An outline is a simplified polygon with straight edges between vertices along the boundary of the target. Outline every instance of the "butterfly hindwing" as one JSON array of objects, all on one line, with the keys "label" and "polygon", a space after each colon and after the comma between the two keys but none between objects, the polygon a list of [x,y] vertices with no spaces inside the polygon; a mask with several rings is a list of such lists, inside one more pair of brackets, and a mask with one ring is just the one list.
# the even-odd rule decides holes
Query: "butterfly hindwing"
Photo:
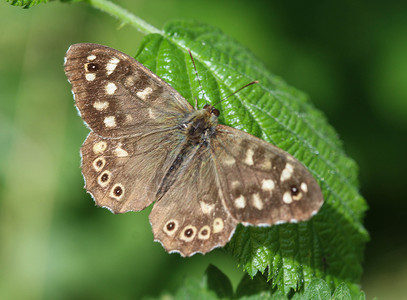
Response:
[{"label": "butterfly hindwing", "polygon": [[103,138],[93,133],[88,136],[81,149],[83,175],[85,179],[85,188],[94,198],[97,205],[108,208],[115,213],[121,213],[129,211],[138,211],[143,209],[154,201],[156,193],[163,176],[172,163],[172,155],[174,150],[174,145],[180,144],[180,136],[175,131],[171,130],[166,132],[161,132],[141,137],[129,137],[116,139]]},{"label": "butterfly hindwing", "polygon": [[159,241],[168,252],[178,252],[183,256],[190,256],[196,253],[206,253],[214,248],[224,246],[230,239],[238,223],[231,217],[224,204],[222,192],[216,177],[216,171],[209,151],[205,147],[200,147],[189,153],[189,158],[178,174],[175,182],[162,198],[156,202],[150,215],[150,220],[155,240]]}]

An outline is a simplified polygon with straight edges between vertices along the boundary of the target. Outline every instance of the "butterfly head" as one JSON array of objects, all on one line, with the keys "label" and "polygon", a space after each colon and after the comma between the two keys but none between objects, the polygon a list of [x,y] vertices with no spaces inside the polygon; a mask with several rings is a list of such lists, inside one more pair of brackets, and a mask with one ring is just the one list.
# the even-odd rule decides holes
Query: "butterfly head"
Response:
[{"label": "butterfly head", "polygon": [[219,110],[208,104],[205,104],[203,108],[205,110],[209,112],[211,116],[212,115],[215,116],[217,118],[218,118],[220,114]]}]

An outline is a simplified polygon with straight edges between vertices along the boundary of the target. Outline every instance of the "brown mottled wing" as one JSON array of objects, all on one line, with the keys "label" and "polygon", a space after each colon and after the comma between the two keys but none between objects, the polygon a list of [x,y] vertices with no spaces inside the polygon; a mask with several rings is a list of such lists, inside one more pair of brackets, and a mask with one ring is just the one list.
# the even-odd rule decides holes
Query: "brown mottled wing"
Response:
[{"label": "brown mottled wing", "polygon": [[143,209],[154,201],[157,190],[165,171],[170,167],[172,155],[178,148],[174,145],[180,144],[179,137],[176,131],[169,131],[148,135],[142,138],[134,137],[129,137],[117,139],[112,139],[100,137],[94,133],[89,134],[81,149],[83,175],[85,179],[85,187],[95,200],[97,205],[108,208],[115,213],[121,213],[129,211],[138,211]]},{"label": "brown mottled wing", "polygon": [[164,127],[176,126],[186,113],[190,112],[194,109],[178,92],[133,58],[119,51],[102,45],[81,43],[70,46],[66,54],[64,69],[70,83],[71,83],[76,105],[83,119],[94,132],[101,136],[114,138],[126,136],[139,136]]},{"label": "brown mottled wing", "polygon": [[233,219],[225,208],[222,192],[219,188],[219,185],[210,151],[206,148],[202,148],[194,154],[188,155],[188,159],[173,185],[161,199],[155,203],[150,216],[150,222],[152,227],[155,240],[160,242],[168,252],[178,252],[183,256],[190,256],[198,252],[203,253],[208,252],[214,248],[224,246],[230,239],[235,229],[237,222]]},{"label": "brown mottled wing", "polygon": [[211,142],[211,149],[218,175],[225,199],[226,206],[232,217],[244,224],[263,225],[269,225],[287,222],[294,222],[306,220],[318,211],[323,203],[323,197],[319,186],[307,169],[297,160],[286,152],[256,137],[233,128],[221,125],[217,125],[216,137]]}]

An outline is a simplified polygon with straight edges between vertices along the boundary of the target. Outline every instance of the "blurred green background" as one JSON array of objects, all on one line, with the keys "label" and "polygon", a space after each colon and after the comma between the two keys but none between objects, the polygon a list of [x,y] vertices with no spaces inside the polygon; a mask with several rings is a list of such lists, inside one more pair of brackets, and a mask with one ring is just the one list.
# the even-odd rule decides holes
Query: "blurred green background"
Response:
[{"label": "blurred green background", "polygon": [[[95,207],[89,195],[85,193],[80,168],[79,149],[88,132],[74,108],[70,87],[63,72],[63,56],[71,43],[92,42],[108,45],[131,55],[135,53],[143,35],[128,26],[121,28],[116,20],[83,4],[63,4],[55,2],[25,10],[0,1],[0,299],[124,299],[158,295],[165,291],[173,291],[188,276],[201,276],[209,263],[214,264],[232,278],[235,287],[243,274],[234,261],[219,248],[208,255],[182,259],[177,254],[169,255],[153,240],[147,211],[116,216],[104,209]],[[325,113],[343,141],[347,153],[357,161],[360,167],[361,191],[370,206],[365,223],[372,237],[366,249],[362,286],[370,300],[374,296],[384,299],[404,299],[407,282],[407,198],[405,194],[407,159],[407,1],[250,1],[128,0],[115,2],[160,29],[166,21],[176,18],[197,19],[218,27],[245,45],[261,59],[273,73],[282,77],[290,84],[308,93],[315,105]]]}]

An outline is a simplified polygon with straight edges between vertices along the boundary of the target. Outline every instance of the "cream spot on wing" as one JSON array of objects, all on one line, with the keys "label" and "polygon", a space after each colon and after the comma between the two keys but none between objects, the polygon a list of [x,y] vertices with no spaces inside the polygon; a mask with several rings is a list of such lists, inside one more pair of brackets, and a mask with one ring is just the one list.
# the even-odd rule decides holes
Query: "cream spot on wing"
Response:
[{"label": "cream spot on wing", "polygon": [[177,220],[173,219],[171,219],[164,225],[163,230],[166,234],[170,236],[174,235],[174,234],[178,229],[179,224]]},{"label": "cream spot on wing", "polygon": [[287,160],[294,162],[297,160],[290,155],[288,155],[286,156]]},{"label": "cream spot on wing", "polygon": [[252,195],[252,205],[259,210],[262,210],[263,208],[263,203],[260,197],[259,193],[256,193]]},{"label": "cream spot on wing", "polygon": [[109,128],[116,127],[116,123],[115,118],[114,116],[109,116],[104,118],[104,122],[105,126]]},{"label": "cream spot on wing", "polygon": [[113,95],[117,89],[117,86],[112,82],[110,82],[106,84],[105,89],[106,94],[111,95]]},{"label": "cream spot on wing", "polygon": [[152,119],[156,119],[156,116],[151,108],[148,108],[148,113],[150,118]]},{"label": "cream spot on wing", "polygon": [[125,193],[125,190],[122,184],[118,183],[113,186],[110,191],[110,197],[114,198],[115,200],[120,201],[123,197]]},{"label": "cream spot on wing", "polygon": [[136,80],[136,77],[132,75],[128,75],[130,76],[127,76],[124,82],[124,84],[126,87],[130,87],[134,85]]},{"label": "cream spot on wing", "polygon": [[226,156],[222,162],[224,164],[228,166],[234,165],[235,163],[235,158],[231,156]]},{"label": "cream spot on wing", "polygon": [[215,204],[210,204],[203,201],[200,201],[200,205],[201,209],[204,214],[210,214],[213,210],[215,206]]},{"label": "cream spot on wing", "polygon": [[87,60],[91,61],[96,59],[96,56],[92,54],[93,55],[89,55],[87,58]]},{"label": "cream spot on wing", "polygon": [[89,81],[93,81],[96,77],[95,73],[86,73],[85,76],[86,80]]},{"label": "cream spot on wing", "polygon": [[231,189],[235,189],[241,187],[241,185],[242,185],[240,181],[232,181],[231,185]]},{"label": "cream spot on wing", "polygon": [[103,187],[107,186],[111,180],[111,172],[107,170],[100,174],[97,180],[98,184]]},{"label": "cream spot on wing", "polygon": [[285,192],[283,196],[283,202],[287,204],[293,203],[292,202],[292,197],[290,192]]},{"label": "cream spot on wing", "polygon": [[304,182],[302,183],[301,183],[300,187],[303,192],[307,193],[308,191],[308,187],[306,183]]},{"label": "cream spot on wing", "polygon": [[195,226],[189,225],[185,227],[184,228],[180,234],[180,239],[186,241],[184,242],[189,242],[193,240],[197,232],[197,230]]},{"label": "cream spot on wing", "polygon": [[204,225],[206,226],[203,226],[200,230],[198,234],[198,238],[204,240],[205,240],[209,239],[210,235],[210,230],[211,230],[209,226],[208,225]]},{"label": "cream spot on wing", "polygon": [[222,231],[224,228],[224,223],[222,219],[220,218],[216,218],[213,223],[213,231],[214,233],[218,233]]},{"label": "cream spot on wing", "polygon": [[296,195],[292,195],[292,199],[296,201],[300,200],[302,198],[303,194],[300,192]]},{"label": "cream spot on wing", "polygon": [[125,117],[125,123],[131,123],[133,120],[133,118],[131,114],[127,114]]},{"label": "cream spot on wing", "polygon": [[261,187],[263,191],[267,191],[269,192],[273,191],[274,187],[275,189],[275,184],[273,180],[271,179],[263,179],[262,182],[262,187]]},{"label": "cream spot on wing", "polygon": [[254,164],[253,159],[254,151],[252,149],[248,149],[246,153],[246,156],[244,160],[244,163],[250,166]]},{"label": "cream spot on wing", "polygon": [[107,143],[104,141],[100,141],[93,145],[93,152],[98,155],[103,153],[106,149],[107,147]]},{"label": "cream spot on wing", "polygon": [[124,157],[129,156],[129,153],[125,150],[122,148],[122,143],[119,143],[117,146],[117,148],[113,150],[113,153],[118,157]]},{"label": "cream spot on wing", "polygon": [[234,203],[236,208],[240,208],[241,209],[245,207],[246,205],[246,201],[244,196],[242,195],[239,196],[239,197],[235,199]]},{"label": "cream spot on wing", "polygon": [[106,72],[107,70],[106,74],[109,75],[114,71],[117,66],[117,64],[121,61],[118,58],[114,57],[112,58],[108,61],[108,62],[106,66]]},{"label": "cream spot on wing", "polygon": [[140,99],[145,100],[146,100],[147,96],[153,91],[151,87],[148,87],[146,88],[142,91],[137,92],[136,94]]},{"label": "cream spot on wing", "polygon": [[106,163],[106,159],[103,157],[99,157],[94,160],[92,164],[94,169],[98,172],[102,170]]},{"label": "cream spot on wing", "polygon": [[263,170],[271,170],[272,166],[271,161],[269,159],[265,159],[264,161],[259,164],[259,167]]},{"label": "cream spot on wing", "polygon": [[109,102],[105,101],[95,101],[93,105],[93,106],[96,110],[101,111],[105,110],[109,106]]},{"label": "cream spot on wing", "polygon": [[289,177],[290,179],[293,173],[293,169],[294,170],[292,165],[288,163],[287,163],[281,174],[280,181],[282,182],[289,179]]}]

